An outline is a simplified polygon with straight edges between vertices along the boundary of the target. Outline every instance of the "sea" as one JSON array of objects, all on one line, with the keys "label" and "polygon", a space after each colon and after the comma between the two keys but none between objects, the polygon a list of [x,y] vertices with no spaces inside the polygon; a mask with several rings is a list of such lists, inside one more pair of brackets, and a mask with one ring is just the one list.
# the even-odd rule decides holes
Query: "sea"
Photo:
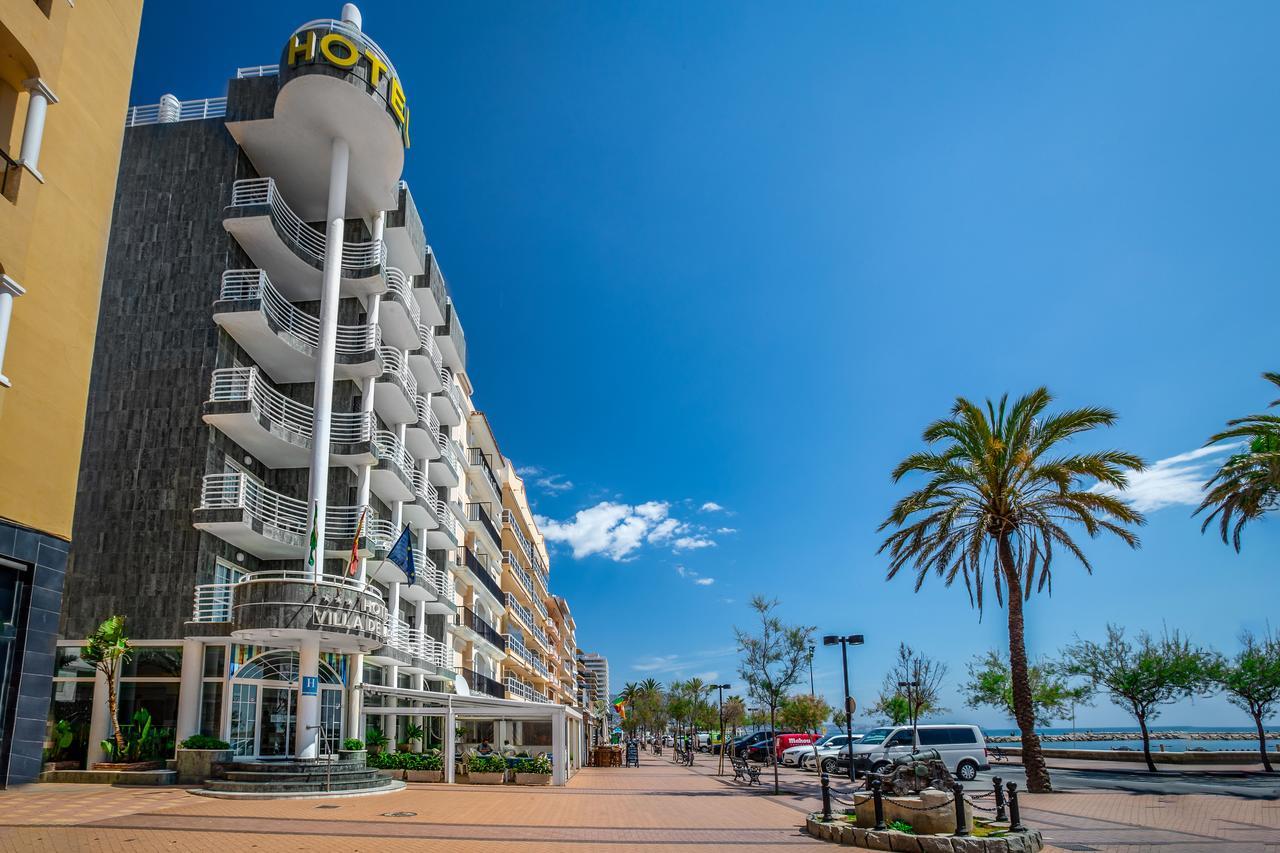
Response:
[{"label": "sea", "polygon": [[[1191,750],[1257,752],[1256,728],[1250,727],[1150,726],[1152,751],[1159,751],[1162,745],[1166,752],[1179,752]],[[1044,748],[1095,750],[1110,750],[1125,749],[1141,752],[1142,746],[1140,738],[1118,739],[1044,742]],[[1252,736],[1247,740],[1237,739],[1185,738],[1161,737],[1161,733],[1198,733],[1208,735],[1216,733],[1241,733]],[[1079,727],[1073,730],[1077,735],[1091,732],[1140,734],[1138,726],[1110,726],[1105,728],[1093,728]],[[986,736],[1019,736],[1020,731],[1010,728],[983,728]],[[1036,730],[1042,735],[1050,734],[1061,735],[1074,733],[1071,727],[1060,728],[1049,727]],[[1274,752],[1279,741],[1268,739],[1268,751]],[[996,744],[1018,746],[1018,741]],[[1275,725],[1267,727],[1269,731],[1274,731]]]}]

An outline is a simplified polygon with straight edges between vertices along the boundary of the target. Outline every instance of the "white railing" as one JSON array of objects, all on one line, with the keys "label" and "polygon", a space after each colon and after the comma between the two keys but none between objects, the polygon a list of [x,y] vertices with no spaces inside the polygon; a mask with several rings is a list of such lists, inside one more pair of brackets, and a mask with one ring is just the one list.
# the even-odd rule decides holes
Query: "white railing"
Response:
[{"label": "white railing", "polygon": [[461,482],[461,465],[456,447],[456,443],[453,439],[438,435],[438,440],[441,450],[441,455],[438,459],[430,461],[444,464],[450,471],[455,481]]},{"label": "white railing", "polygon": [[388,622],[388,635],[387,646],[441,668],[453,669],[452,649],[419,629],[412,627],[401,618],[393,616]]},{"label": "white railing", "polygon": [[193,622],[230,622],[234,602],[234,591],[236,587],[251,583],[303,583],[335,588],[372,596],[381,601],[383,596],[376,586],[346,576],[324,575],[314,576],[310,572],[291,570],[274,570],[250,573],[233,582],[204,584],[196,586],[194,595]]},{"label": "white railing", "polygon": [[[312,350],[320,347],[320,324],[319,319],[299,309],[275,289],[264,270],[256,269],[224,270],[219,299],[229,301],[260,301],[262,313],[276,328],[288,332]],[[342,355],[357,356],[377,348],[381,342],[381,329],[375,324],[349,326],[339,325],[337,329],[336,352]]]},{"label": "white railing", "polygon": [[521,553],[525,558],[525,563],[532,564],[532,547],[522,530],[515,517],[512,511],[508,509],[503,509],[502,514],[502,521],[509,526],[515,537],[520,548]]},{"label": "white railing", "polygon": [[[256,478],[243,473],[205,475],[203,479],[200,510],[241,509],[261,524],[304,538],[308,529],[307,501],[285,496],[270,490]],[[361,514],[365,515],[363,534],[375,549],[389,549],[397,532],[389,520],[378,518],[369,508],[356,506],[327,506],[325,516],[325,533],[327,539],[348,540],[354,539]]]},{"label": "white railing", "polygon": [[[270,205],[273,220],[298,248],[320,263],[325,261],[327,236],[304,221],[290,208],[277,188],[273,178],[238,179],[233,185],[232,207]],[[381,241],[357,242],[344,240],[342,260],[342,266],[346,269],[365,269],[382,266],[385,261],[385,244]]]},{"label": "white railing", "polygon": [[126,116],[126,127],[225,117],[227,97],[210,98],[180,101],[172,95],[164,95],[159,103],[129,107]]},{"label": "white railing", "polygon": [[508,592],[505,595],[505,603],[509,612],[514,612],[527,629],[532,629],[536,624],[532,614],[529,610],[519,603],[512,593]]},{"label": "white railing", "polygon": [[547,570],[537,550],[530,545],[531,568],[534,574],[541,583],[544,594],[549,594],[549,579]]},{"label": "white railing", "polygon": [[424,396],[419,395],[414,398],[414,402],[419,424],[426,424],[426,429],[437,448],[440,448],[440,422]]},{"label": "white railing", "polygon": [[528,701],[533,701],[533,698],[536,694],[532,686],[526,683],[514,676],[506,676],[504,682],[504,686],[508,692],[517,698]]},{"label": "white railing", "polygon": [[383,376],[391,375],[399,378],[412,401],[418,394],[416,380],[409,369],[402,351],[388,346],[381,346],[378,350]]},{"label": "white railing", "polygon": [[378,430],[374,435],[374,443],[379,461],[388,463],[395,466],[406,482],[412,483],[415,470],[412,457],[395,433],[385,430]]},{"label": "white railing", "polygon": [[[313,409],[285,396],[264,379],[257,367],[221,368],[213,372],[210,394],[210,402],[249,402],[255,417],[268,420],[310,442],[313,434]],[[332,444],[355,444],[369,441],[374,425],[373,414],[340,412],[332,414],[330,439]]]},{"label": "white railing", "polygon": [[456,514],[451,511],[446,501],[437,498],[435,502],[435,509],[440,528],[450,535],[454,542],[461,543],[460,526]]},{"label": "white railing", "polygon": [[428,569],[424,571],[420,569],[419,572],[432,584],[442,600],[452,603],[456,603],[456,584],[449,573],[432,562],[428,560],[430,564]]},{"label": "white railing", "polygon": [[440,371],[440,377],[443,389],[440,394],[447,397],[458,410],[460,416],[466,413],[457,389],[453,382],[453,375],[448,369],[442,367]]},{"label": "white railing", "polygon": [[420,308],[417,301],[412,292],[412,282],[400,269],[393,267],[388,267],[386,271],[388,291],[396,296],[398,300],[408,312],[413,326],[421,329],[421,319]]},{"label": "white railing", "polygon": [[277,76],[279,73],[279,64],[266,64],[253,66],[241,67],[237,68],[236,75],[237,79]]},{"label": "white railing", "polygon": [[431,363],[435,372],[438,376],[443,368],[442,356],[436,343],[433,330],[424,325],[418,324],[418,335],[421,345],[420,350],[425,352]]},{"label": "white railing", "polygon": [[414,468],[411,472],[412,485],[417,501],[425,505],[434,513],[438,514],[437,504],[439,500],[437,491],[424,472]]}]

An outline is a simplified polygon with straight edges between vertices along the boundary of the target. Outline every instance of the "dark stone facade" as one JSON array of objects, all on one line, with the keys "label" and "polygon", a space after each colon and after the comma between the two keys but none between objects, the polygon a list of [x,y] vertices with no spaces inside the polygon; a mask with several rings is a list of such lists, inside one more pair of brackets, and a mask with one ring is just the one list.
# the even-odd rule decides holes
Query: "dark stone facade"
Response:
[{"label": "dark stone facade", "polygon": [[[0,646],[0,679],[4,679],[3,702],[0,714],[0,785],[34,782],[42,767],[42,752],[51,693],[57,625],[67,563],[69,542],[0,520],[0,557],[3,561],[4,598],[12,594],[12,620]],[[4,621],[10,620],[10,612],[5,612]]]}]

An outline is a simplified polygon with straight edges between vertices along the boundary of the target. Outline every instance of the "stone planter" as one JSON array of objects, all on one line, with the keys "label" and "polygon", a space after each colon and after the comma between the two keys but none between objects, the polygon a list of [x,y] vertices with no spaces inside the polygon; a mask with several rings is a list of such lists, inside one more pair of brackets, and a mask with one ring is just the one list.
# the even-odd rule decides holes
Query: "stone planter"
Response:
[{"label": "stone planter", "polygon": [[551,784],[551,774],[515,772],[515,782],[519,785],[539,785],[546,786]]},{"label": "stone planter", "polygon": [[357,760],[361,766],[365,766],[367,761],[367,750],[346,750],[340,749],[338,753],[339,760],[344,761],[348,761]]},{"label": "stone planter", "polygon": [[504,783],[506,774],[503,772],[488,772],[480,773],[478,772],[468,773],[468,782],[472,784],[477,784],[500,785]]},{"label": "stone planter", "polygon": [[444,774],[443,770],[408,770],[406,773],[406,781],[413,782],[438,783],[443,782]]},{"label": "stone planter", "polygon": [[1045,847],[1040,831],[1032,830],[996,836],[977,837],[973,836],[958,837],[945,834],[911,834],[890,830],[878,831],[861,828],[844,820],[821,821],[821,815],[811,815],[806,822],[806,831],[812,837],[841,845],[904,853],[1037,853]]},{"label": "stone planter", "polygon": [[81,769],[81,762],[72,760],[67,761],[60,761],[46,762],[43,766],[43,770],[46,772],[68,770],[77,770]]},{"label": "stone planter", "polygon": [[[898,819],[910,825],[920,834],[953,833],[956,827],[956,806],[952,794],[944,791],[927,788],[914,796],[887,796],[883,798],[884,818],[888,824]],[[858,825],[863,827],[874,826],[874,802],[871,793],[854,793],[855,809]],[[971,803],[965,798],[965,825],[967,830],[973,831],[973,811]]]},{"label": "stone planter", "polygon": [[200,785],[215,775],[213,767],[214,763],[227,763],[233,761],[235,755],[231,749],[219,750],[191,749],[177,748],[174,768],[177,773],[177,783],[187,785]]},{"label": "stone planter", "polygon": [[161,761],[147,761],[143,762],[126,762],[122,763],[110,762],[99,762],[92,765],[92,770],[115,771],[123,771],[127,772],[161,770],[165,768],[165,762]]}]

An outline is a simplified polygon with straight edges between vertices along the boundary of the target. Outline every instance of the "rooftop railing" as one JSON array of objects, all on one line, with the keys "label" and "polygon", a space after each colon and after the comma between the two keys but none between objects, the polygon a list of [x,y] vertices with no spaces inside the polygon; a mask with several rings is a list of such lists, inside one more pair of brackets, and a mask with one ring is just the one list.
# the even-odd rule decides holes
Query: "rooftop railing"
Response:
[{"label": "rooftop railing", "polygon": [[[293,336],[304,345],[314,350],[320,347],[320,319],[301,310],[277,291],[263,269],[238,269],[223,271],[219,300],[229,301],[260,301],[262,312],[272,326]],[[336,350],[337,354],[357,356],[378,347],[381,341],[381,329],[374,324],[348,326],[338,325]]]},{"label": "rooftop railing", "polygon": [[210,98],[181,101],[174,96],[167,94],[162,97],[159,103],[129,107],[126,116],[126,127],[225,117],[227,97]]},{"label": "rooftop railing", "polygon": [[[313,434],[313,411],[311,407],[287,397],[268,382],[256,366],[218,369],[213,372],[209,400],[213,402],[249,402],[253,415],[260,420],[266,420],[310,442]],[[373,432],[374,414],[337,412],[332,414],[330,439],[333,444],[355,444],[369,441]]]},{"label": "rooftop railing", "polygon": [[[275,223],[300,251],[320,263],[324,263],[327,240],[326,235],[301,219],[286,202],[277,187],[272,177],[236,180],[232,187],[232,207],[269,205]],[[386,247],[381,240],[364,242],[344,241],[343,247],[342,266],[347,269],[365,269],[382,266],[386,259]]]},{"label": "rooftop railing", "polygon": [[236,75],[237,79],[255,78],[262,77],[277,76],[279,73],[279,64],[262,65],[250,66],[237,68]]}]

